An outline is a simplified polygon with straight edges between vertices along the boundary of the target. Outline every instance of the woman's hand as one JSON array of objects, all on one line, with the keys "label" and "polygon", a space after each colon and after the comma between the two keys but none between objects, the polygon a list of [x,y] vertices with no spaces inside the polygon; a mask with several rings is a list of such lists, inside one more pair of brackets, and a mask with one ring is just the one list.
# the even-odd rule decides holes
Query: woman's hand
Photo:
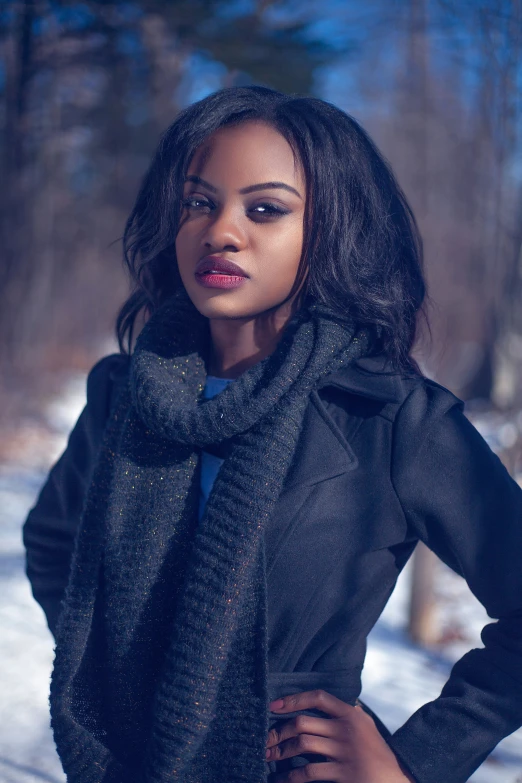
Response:
[{"label": "woman's hand", "polygon": [[397,758],[378,730],[372,718],[359,706],[352,706],[323,690],[317,689],[287,696],[270,703],[270,711],[283,715],[287,711],[317,708],[333,717],[324,718],[302,715],[290,719],[279,728],[273,728],[269,731],[267,743],[267,760],[275,761],[304,753],[322,754],[327,758],[326,762],[310,763],[286,773],[280,773],[273,776],[274,783],[305,783],[324,780],[339,783],[415,783],[414,779],[402,769]]}]

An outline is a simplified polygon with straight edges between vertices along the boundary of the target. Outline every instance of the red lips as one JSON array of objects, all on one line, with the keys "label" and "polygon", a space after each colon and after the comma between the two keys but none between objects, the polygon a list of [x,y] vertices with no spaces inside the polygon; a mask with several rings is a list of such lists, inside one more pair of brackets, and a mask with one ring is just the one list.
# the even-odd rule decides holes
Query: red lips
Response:
[{"label": "red lips", "polygon": [[202,274],[205,272],[212,270],[226,274],[244,277],[248,277],[245,271],[235,263],[224,258],[223,257],[210,255],[200,260],[196,266],[195,274]]}]

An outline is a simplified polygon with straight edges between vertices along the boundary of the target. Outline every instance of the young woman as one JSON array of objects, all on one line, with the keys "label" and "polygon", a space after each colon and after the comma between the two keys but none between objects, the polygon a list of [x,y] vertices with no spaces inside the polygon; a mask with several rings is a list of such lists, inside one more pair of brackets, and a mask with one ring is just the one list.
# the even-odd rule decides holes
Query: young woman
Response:
[{"label": "young woman", "polygon": [[[464,783],[501,739],[522,725],[522,491],[465,416],[461,399],[422,375],[410,354],[424,294],[420,242],[413,216],[388,166],[358,123],[334,106],[315,98],[283,94],[263,87],[226,88],[183,110],[163,136],[125,229],[125,257],[136,287],[117,319],[121,353],[102,358],[88,375],[87,404],[24,527],[28,575],[57,643],[51,687],[51,718],[58,752],[70,783],[202,783],[334,781],[338,783]],[[439,697],[419,709],[394,735],[359,701],[366,640],[419,538],[464,578],[495,621],[483,628],[484,648],[471,650],[458,661]],[[133,325],[141,312],[147,319],[133,346]]]}]

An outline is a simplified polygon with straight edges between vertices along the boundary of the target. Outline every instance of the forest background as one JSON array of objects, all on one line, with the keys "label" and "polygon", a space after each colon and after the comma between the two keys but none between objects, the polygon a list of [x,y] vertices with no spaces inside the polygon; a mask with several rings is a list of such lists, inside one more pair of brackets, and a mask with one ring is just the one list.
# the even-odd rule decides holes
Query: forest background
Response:
[{"label": "forest background", "polygon": [[0,426],[12,427],[20,415],[37,415],[43,394],[54,391],[70,368],[86,371],[106,351],[117,311],[129,289],[121,261],[121,234],[143,174],[161,134],[182,108],[222,86],[256,83],[291,92],[309,93],[330,100],[362,122],[390,161],[413,206],[424,239],[428,282],[433,304],[429,311],[433,340],[420,339],[415,352],[425,372],[464,399],[486,401],[506,410],[522,407],[522,205],[521,106],[522,0],[310,0],[174,0],[93,1],[23,0],[0,4],[0,372]]}]

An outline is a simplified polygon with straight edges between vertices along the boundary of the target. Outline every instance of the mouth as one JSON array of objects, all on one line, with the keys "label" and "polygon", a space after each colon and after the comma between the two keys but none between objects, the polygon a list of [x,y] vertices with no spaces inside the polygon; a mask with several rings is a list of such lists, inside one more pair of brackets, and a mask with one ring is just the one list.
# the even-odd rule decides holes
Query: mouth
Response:
[{"label": "mouth", "polygon": [[195,276],[200,277],[207,275],[221,275],[231,277],[236,277],[247,278],[248,276],[244,270],[232,261],[218,256],[206,256],[197,263],[195,270]]},{"label": "mouth", "polygon": [[244,277],[246,276],[242,275],[231,275],[228,273],[222,272],[215,270],[210,270],[202,272],[197,272],[198,275],[201,276],[219,275],[223,276]]},{"label": "mouth", "polygon": [[209,271],[194,275],[197,283],[206,288],[221,289],[231,289],[236,288],[244,284],[246,277],[242,275],[233,275],[217,272]]}]

